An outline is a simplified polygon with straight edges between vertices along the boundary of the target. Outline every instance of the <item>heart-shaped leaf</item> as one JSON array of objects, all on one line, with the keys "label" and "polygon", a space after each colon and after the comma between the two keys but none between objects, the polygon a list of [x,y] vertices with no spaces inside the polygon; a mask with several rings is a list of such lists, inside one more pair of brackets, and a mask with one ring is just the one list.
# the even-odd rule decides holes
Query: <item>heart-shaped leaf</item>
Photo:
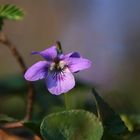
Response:
[{"label": "heart-shaped leaf", "polygon": [[41,133],[44,139],[47,140],[100,140],[103,134],[103,128],[101,123],[95,115],[87,111],[81,110],[68,110],[70,111],[65,111],[57,113],[49,114],[51,115],[46,116],[42,122],[41,127]]}]

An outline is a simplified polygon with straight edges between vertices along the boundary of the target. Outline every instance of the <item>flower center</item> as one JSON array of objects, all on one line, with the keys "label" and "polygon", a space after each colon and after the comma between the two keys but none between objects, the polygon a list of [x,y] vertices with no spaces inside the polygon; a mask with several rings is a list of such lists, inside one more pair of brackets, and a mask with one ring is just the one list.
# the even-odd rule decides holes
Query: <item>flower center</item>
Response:
[{"label": "flower center", "polygon": [[52,70],[59,71],[63,71],[66,67],[66,63],[63,61],[59,61],[57,62],[52,62],[50,66],[50,71],[54,71]]}]

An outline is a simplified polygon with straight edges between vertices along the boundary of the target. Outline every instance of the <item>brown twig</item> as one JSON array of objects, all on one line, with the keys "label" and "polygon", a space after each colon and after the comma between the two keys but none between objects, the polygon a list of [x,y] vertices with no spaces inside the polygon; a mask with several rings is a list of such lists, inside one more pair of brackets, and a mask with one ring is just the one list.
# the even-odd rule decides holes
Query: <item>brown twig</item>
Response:
[{"label": "brown twig", "polygon": [[34,88],[32,83],[27,81],[28,87],[28,94],[27,101],[26,114],[24,120],[26,121],[27,120],[31,120],[32,116],[33,109],[34,97]]},{"label": "brown twig", "polygon": [[[24,128],[24,121],[20,121],[16,122],[6,123],[5,124],[0,126],[0,139],[1,140],[1,138],[7,140],[7,139],[9,140],[13,139],[14,140],[24,139],[22,138],[26,139],[41,140],[42,140],[41,136],[38,132],[38,134],[34,134],[30,136],[31,135],[23,135],[25,136],[21,135],[17,135],[20,133],[16,134],[15,132],[21,132],[19,131],[24,132],[22,131],[27,130],[25,126]],[[13,133],[9,130],[14,130]]]},{"label": "brown twig", "polygon": [[[0,32],[0,43],[1,43],[7,47],[11,52],[13,56],[17,61],[17,62],[19,65],[23,74],[24,74],[26,70],[26,66],[20,54],[15,46],[7,37],[3,32]],[[27,99],[27,103],[26,112],[24,120],[29,120],[32,118],[33,104],[34,99],[33,101],[34,95],[34,88],[31,82],[27,81],[28,91]]]},{"label": "brown twig", "polygon": [[9,128],[7,129],[12,128],[23,127],[24,126],[22,121],[17,121],[19,122],[10,122],[3,124],[5,125],[0,126],[0,128]]}]

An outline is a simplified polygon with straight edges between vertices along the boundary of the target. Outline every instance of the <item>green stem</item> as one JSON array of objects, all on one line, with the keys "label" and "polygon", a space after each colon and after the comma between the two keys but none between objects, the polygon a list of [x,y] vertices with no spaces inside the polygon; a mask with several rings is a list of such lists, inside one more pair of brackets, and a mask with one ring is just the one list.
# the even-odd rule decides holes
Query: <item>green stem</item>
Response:
[{"label": "green stem", "polygon": [[66,110],[70,109],[69,108],[69,102],[67,93],[64,94],[64,99]]}]

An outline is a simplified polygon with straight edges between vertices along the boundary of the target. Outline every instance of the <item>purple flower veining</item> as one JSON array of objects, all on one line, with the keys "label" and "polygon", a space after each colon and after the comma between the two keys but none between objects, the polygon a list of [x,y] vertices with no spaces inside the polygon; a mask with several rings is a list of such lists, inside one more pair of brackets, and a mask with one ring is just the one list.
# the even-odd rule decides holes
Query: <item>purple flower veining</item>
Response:
[{"label": "purple flower veining", "polygon": [[72,89],[75,85],[75,81],[74,77],[72,73],[78,72],[81,70],[83,70],[89,68],[91,65],[91,61],[87,59],[81,57],[79,53],[75,52],[70,53],[65,55],[61,52],[59,50],[57,46],[53,46],[41,52],[34,52],[31,54],[38,54],[42,56],[45,60],[44,61],[40,61],[31,66],[26,72],[24,76],[26,80],[30,81],[34,81],[42,79],[45,79],[45,82],[49,92],[55,95],[59,95],[63,93],[65,93]]}]

